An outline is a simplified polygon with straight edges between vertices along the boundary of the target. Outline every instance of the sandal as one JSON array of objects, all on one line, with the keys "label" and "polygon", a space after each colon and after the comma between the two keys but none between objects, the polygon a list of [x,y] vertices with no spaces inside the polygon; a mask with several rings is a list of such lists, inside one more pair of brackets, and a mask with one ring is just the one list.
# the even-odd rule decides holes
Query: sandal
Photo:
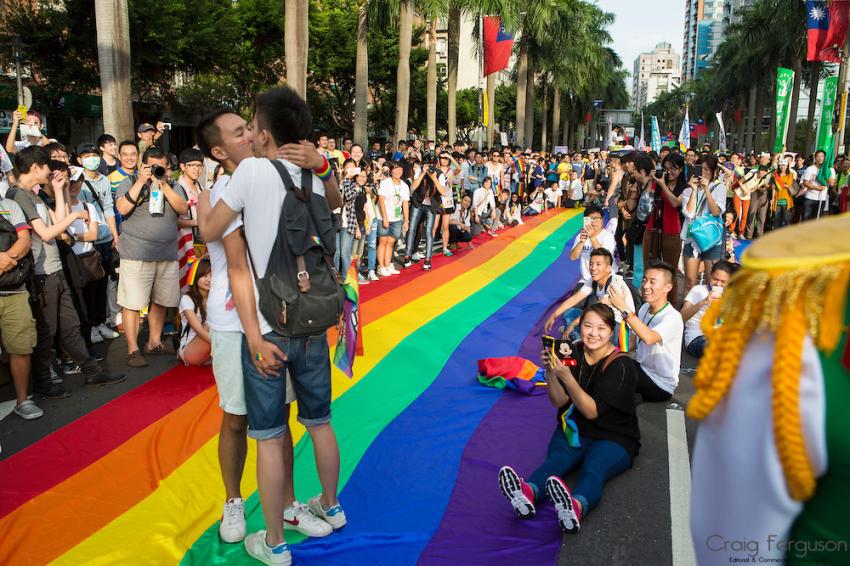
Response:
[{"label": "sandal", "polygon": [[153,348],[145,348],[145,355],[173,355],[175,352],[171,350],[161,342],[159,345]]},{"label": "sandal", "polygon": [[147,367],[148,363],[144,356],[140,350],[136,350],[128,355],[127,360],[127,366],[134,368],[140,368]]}]

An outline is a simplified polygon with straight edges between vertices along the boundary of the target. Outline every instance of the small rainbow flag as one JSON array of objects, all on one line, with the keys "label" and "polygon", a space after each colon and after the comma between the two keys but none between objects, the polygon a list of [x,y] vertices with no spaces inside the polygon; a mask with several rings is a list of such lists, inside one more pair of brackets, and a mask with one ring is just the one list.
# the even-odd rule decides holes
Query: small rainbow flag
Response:
[{"label": "small rainbow flag", "polygon": [[626,353],[630,352],[629,338],[630,334],[628,325],[625,321],[621,321],[619,325],[618,332],[618,341],[619,347],[621,352]]},{"label": "small rainbow flag", "polygon": [[353,377],[353,366],[356,353],[357,338],[359,331],[359,314],[358,310],[359,298],[358,272],[353,262],[349,267],[343,286],[345,297],[342,325],[339,332],[334,354],[334,364],[349,378]]}]

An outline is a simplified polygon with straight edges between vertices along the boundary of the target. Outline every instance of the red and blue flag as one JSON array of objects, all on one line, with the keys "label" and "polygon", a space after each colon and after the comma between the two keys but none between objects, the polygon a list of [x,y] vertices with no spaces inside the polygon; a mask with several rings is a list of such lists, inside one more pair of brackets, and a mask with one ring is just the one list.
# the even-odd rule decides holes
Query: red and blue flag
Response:
[{"label": "red and blue flag", "polygon": [[822,0],[806,0],[807,31],[808,37],[807,60],[840,63],[839,53],[845,41],[848,27],[848,0],[833,0],[829,2]]},{"label": "red and blue flag", "polygon": [[483,18],[484,36],[484,77],[507,68],[508,66],[513,44],[513,34],[507,32],[502,23],[500,17],[494,16],[487,16]]}]

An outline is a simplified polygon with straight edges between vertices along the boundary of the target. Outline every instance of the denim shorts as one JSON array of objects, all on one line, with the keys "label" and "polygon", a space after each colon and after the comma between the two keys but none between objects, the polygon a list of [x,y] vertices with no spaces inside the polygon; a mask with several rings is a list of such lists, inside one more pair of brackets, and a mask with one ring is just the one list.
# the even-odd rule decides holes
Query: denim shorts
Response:
[{"label": "denim shorts", "polygon": [[379,220],[378,223],[378,237],[391,237],[397,240],[401,238],[402,232],[403,221],[399,220],[394,222],[390,222],[388,228],[385,229],[383,226],[383,221]]},{"label": "denim shorts", "polygon": [[719,261],[722,257],[724,248],[722,242],[709,250],[701,252],[697,255],[695,254],[696,250],[690,242],[684,244],[683,254],[683,258],[687,259],[697,257],[701,260],[714,261]]},{"label": "denim shorts", "polygon": [[285,365],[276,376],[270,377],[262,376],[254,366],[247,341],[243,336],[242,349],[242,367],[244,376],[245,394],[249,429],[247,435],[254,439],[263,440],[279,437],[287,430],[286,384],[286,370],[288,370],[298,404],[298,421],[307,427],[330,423],[331,385],[331,373],[329,351],[326,332],[318,336],[300,337],[284,337],[272,332],[263,337],[274,344],[288,357]]}]

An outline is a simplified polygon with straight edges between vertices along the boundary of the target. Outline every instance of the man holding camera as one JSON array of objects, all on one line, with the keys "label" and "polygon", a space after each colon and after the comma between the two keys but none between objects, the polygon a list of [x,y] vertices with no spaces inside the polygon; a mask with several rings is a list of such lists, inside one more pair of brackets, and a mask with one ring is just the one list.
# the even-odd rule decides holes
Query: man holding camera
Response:
[{"label": "man holding camera", "polygon": [[154,147],[161,138],[166,129],[170,129],[170,125],[162,122],[158,122],[155,127],[149,123],[141,123],[137,130],[137,134],[139,138],[138,147],[140,156],[143,155],[148,148]]},{"label": "man holding camera", "polygon": [[[188,213],[188,203],[182,189],[173,187],[168,180],[168,164],[166,155],[156,147],[151,147],[143,154],[138,176],[130,176],[122,182],[116,193],[116,208],[123,218],[118,248],[121,258],[121,269],[118,288],[118,302],[122,309],[122,319],[128,346],[128,367],[144,367],[148,365],[144,354],[169,354],[161,339],[167,307],[178,307],[180,296],[178,258],[178,216]],[[149,332],[148,343],[143,353],[138,345],[139,312],[149,306],[148,322]]]}]

